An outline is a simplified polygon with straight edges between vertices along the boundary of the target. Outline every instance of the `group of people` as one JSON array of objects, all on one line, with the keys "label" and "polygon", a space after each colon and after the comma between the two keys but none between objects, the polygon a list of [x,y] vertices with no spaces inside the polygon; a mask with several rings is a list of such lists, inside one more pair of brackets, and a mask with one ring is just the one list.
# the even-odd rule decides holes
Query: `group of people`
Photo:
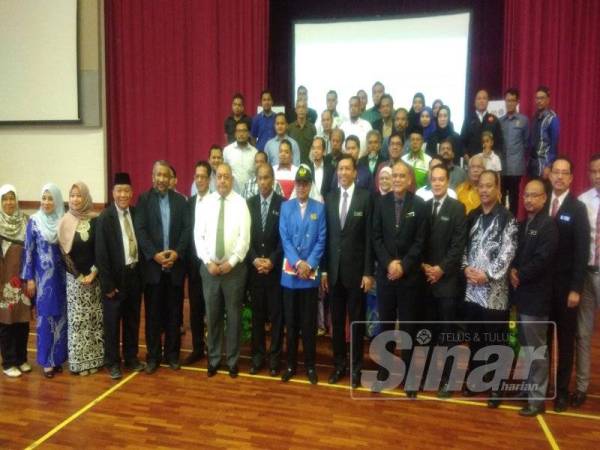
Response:
[{"label": "group of people", "polygon": [[[243,114],[243,97],[236,95],[225,128],[230,145],[210,147],[208,159],[197,162],[190,199],[177,192],[175,171],[166,160],[156,161],[152,168],[152,188],[141,194],[134,208],[132,182],[126,173],[115,174],[111,204],[96,218],[87,186],[79,181],[71,186],[66,214],[59,189],[50,183],[42,188],[40,210],[28,220],[19,210],[14,186],[1,187],[0,238],[2,242],[0,324],[4,373],[12,378],[30,370],[26,350],[31,305],[37,309],[37,359],[46,377],[54,377],[68,357],[70,371],[84,376],[105,365],[114,380],[122,376],[121,355],[127,368],[153,374],[163,362],[179,370],[184,282],[188,277],[192,352],[182,363],[191,365],[207,355],[207,376],[215,376],[222,364],[222,346],[225,341],[225,363],[230,376],[237,377],[241,342],[241,309],[247,297],[252,311],[251,375],[265,370],[287,382],[297,374],[299,339],[303,343],[304,369],[311,384],[319,382],[315,366],[320,297],[328,297],[334,368],[327,382],[335,384],[349,374],[352,388],[360,387],[363,365],[367,292],[376,290],[380,332],[394,329],[394,323],[414,338],[416,320],[439,323],[432,340],[443,345],[459,320],[473,321],[470,331],[482,338],[468,343],[474,353],[504,337],[510,309],[514,304],[521,320],[518,336],[522,347],[549,345],[547,320],[557,322],[558,366],[555,411],[584,403],[590,376],[590,344],[596,307],[600,306],[600,241],[595,234],[600,215],[600,154],[590,160],[591,189],[578,199],[570,193],[574,164],[556,153],[558,119],[548,108],[549,91],[542,87],[535,96],[539,107],[530,147],[527,119],[516,112],[517,90],[506,91],[507,115],[499,119],[487,112],[487,92],[478,92],[474,117],[466,120],[460,136],[452,130],[449,108],[439,102],[429,109],[422,94],[416,94],[410,111],[393,110],[393,102],[380,83],[373,85],[374,108],[364,109],[362,94],[350,99],[350,121],[340,120],[335,92],[330,91],[318,134],[313,123],[317,113],[308,108],[306,88],[300,89],[292,125],[284,114],[271,113],[272,95],[266,90],[261,96],[263,111],[252,120]],[[525,393],[530,400],[520,413],[529,417],[543,412],[550,370],[547,356],[533,361],[528,381],[537,388]],[[519,224],[501,200],[504,187],[521,185],[528,149],[533,149],[528,162],[533,171],[521,195],[527,218]],[[141,295],[145,302],[146,363],[137,359]],[[445,364],[438,395],[451,396],[450,364]],[[497,407],[503,394],[498,384],[489,391],[489,407]],[[578,371],[576,392],[568,394],[574,359]],[[416,398],[419,386],[405,384],[406,396]],[[384,382],[391,374],[382,366],[377,373],[377,382]],[[479,386],[466,384],[465,394],[479,393]],[[408,368],[412,351],[402,349],[402,357]],[[471,360],[468,370],[475,371],[483,362]],[[281,368],[284,338],[287,364]],[[460,166],[461,157],[468,161],[467,173]],[[266,340],[266,324],[270,324],[270,341]],[[346,323],[353,329],[348,343]]]}]

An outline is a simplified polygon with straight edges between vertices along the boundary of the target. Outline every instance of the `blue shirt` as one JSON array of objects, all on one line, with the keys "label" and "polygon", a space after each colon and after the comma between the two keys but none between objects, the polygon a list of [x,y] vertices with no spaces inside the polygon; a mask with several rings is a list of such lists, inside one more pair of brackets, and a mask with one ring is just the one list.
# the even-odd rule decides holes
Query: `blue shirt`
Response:
[{"label": "blue shirt", "polygon": [[502,166],[504,175],[513,176],[520,176],[525,174],[525,168],[526,150],[529,140],[529,123],[528,119],[525,115],[518,113],[510,115],[506,114],[499,119],[503,134],[505,151],[502,157]]},{"label": "blue shirt", "polygon": [[268,140],[275,136],[275,131],[274,127],[275,119],[275,115],[272,111],[268,117],[262,112],[253,118],[251,131],[251,135],[256,139],[256,148],[263,151]]},{"label": "blue shirt", "polygon": [[170,210],[169,197],[168,192],[164,194],[158,193],[159,201],[159,205],[162,225],[163,233],[163,250],[168,250],[169,248],[170,217]]},{"label": "blue shirt", "polygon": [[279,145],[283,139],[287,139],[291,143],[293,164],[298,167],[300,164],[300,149],[296,140],[292,138],[286,134],[283,138],[276,136],[267,141],[264,150],[267,155],[269,163],[274,166],[279,164]]}]

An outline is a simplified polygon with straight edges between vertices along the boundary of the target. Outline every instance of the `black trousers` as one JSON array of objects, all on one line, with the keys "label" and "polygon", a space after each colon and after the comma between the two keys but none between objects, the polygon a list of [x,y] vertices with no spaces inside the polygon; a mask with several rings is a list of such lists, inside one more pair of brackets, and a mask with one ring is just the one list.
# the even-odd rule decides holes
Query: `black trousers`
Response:
[{"label": "black trousers", "polygon": [[[495,345],[508,345],[508,327],[507,323],[477,323],[467,325],[470,336],[469,343],[471,358],[469,362],[469,372],[485,364],[495,362],[491,360],[483,361],[472,360],[473,356],[480,350],[488,346]],[[509,319],[509,310],[498,310],[488,309],[471,302],[465,302],[466,320],[480,322],[507,322]],[[476,386],[467,386],[470,390],[480,393],[481,389]],[[490,381],[488,376],[484,381]]]},{"label": "black trousers", "polygon": [[119,343],[122,330],[122,354],[126,364],[131,364],[137,359],[139,339],[140,311],[141,307],[141,284],[137,271],[126,269],[126,275],[123,280],[124,284],[120,290],[111,298],[104,296],[103,301],[104,338],[105,354],[105,364],[109,367],[120,364],[120,359]]},{"label": "black trousers", "polygon": [[[549,320],[556,322],[558,352],[556,388],[558,396],[567,396],[573,367],[575,339],[577,324],[577,318],[578,308],[569,308],[567,300],[569,291],[568,279],[559,278],[555,280],[552,298],[551,309]],[[548,342],[552,342],[553,336],[552,331],[554,327],[549,327],[549,337]]]},{"label": "black trousers", "polygon": [[351,327],[352,371],[359,371],[362,367],[364,348],[365,323],[354,323],[352,322],[365,321],[366,307],[365,294],[359,286],[355,288],[346,288],[338,279],[331,292],[331,300],[330,304],[332,327],[332,338],[334,361],[335,367],[344,371],[347,365],[346,360],[347,351],[346,340],[346,318],[347,316]]},{"label": "black trousers", "polygon": [[317,310],[318,312],[318,288],[300,289],[295,289],[283,288],[283,302],[285,322],[287,334],[287,361],[288,367],[295,370],[297,366],[297,360],[299,333],[300,329],[302,333],[303,349],[306,369],[314,368],[316,357]]},{"label": "black trousers", "polygon": [[[456,328],[453,322],[457,321],[457,307],[455,297],[435,297],[430,294],[425,298],[424,305],[422,309],[422,320],[431,323],[428,327],[432,333],[432,337],[431,342],[432,346],[436,345],[445,346],[449,349],[456,345],[456,339],[447,340],[449,336],[456,332]],[[451,367],[451,360],[447,360],[444,366],[441,379],[445,382],[449,378]],[[429,353],[426,368],[432,363],[431,359],[433,348]],[[427,369],[423,374],[427,374]],[[433,362],[435,364],[439,363]]]},{"label": "black trousers", "polygon": [[270,369],[278,369],[280,364],[283,335],[282,293],[278,277],[270,281],[256,279],[257,275],[253,273],[249,288],[252,312],[252,364],[257,367],[263,366],[267,357],[267,353],[265,339],[265,325],[268,320],[271,324],[271,340],[268,355]]},{"label": "black trousers", "polygon": [[192,337],[192,352],[198,354],[204,354],[205,350],[205,341],[204,337],[205,331],[205,316],[206,310],[200,273],[200,263],[193,265],[190,269],[188,278],[190,318],[190,325]]},{"label": "black trousers", "polygon": [[512,176],[506,175],[502,177],[502,199],[503,204],[507,195],[509,200],[510,210],[516,218],[518,212],[519,198],[519,190],[522,176]]},{"label": "black trousers", "polygon": [[[173,285],[170,273],[162,273],[159,283],[146,285],[145,294],[145,307],[147,358],[148,362],[160,363],[163,352],[167,362],[175,362],[179,360],[181,340],[180,331],[180,312],[182,308],[182,286]],[[161,330],[164,323],[165,334],[164,351],[161,352]],[[164,313],[164,321],[162,316]]]},{"label": "black trousers", "polygon": [[13,367],[18,367],[27,361],[27,345],[29,330],[29,322],[21,322],[23,323],[4,324],[0,324],[0,350],[3,362],[2,365],[4,370]]}]

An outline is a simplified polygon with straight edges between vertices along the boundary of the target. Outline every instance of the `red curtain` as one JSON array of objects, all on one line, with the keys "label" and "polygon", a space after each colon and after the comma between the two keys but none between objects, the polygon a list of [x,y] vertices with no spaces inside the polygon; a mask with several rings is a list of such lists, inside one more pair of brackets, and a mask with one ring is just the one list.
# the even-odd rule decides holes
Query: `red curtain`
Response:
[{"label": "red curtain", "polygon": [[560,120],[559,154],[568,155],[575,162],[575,176],[572,189],[577,195],[588,186],[587,162],[591,154],[600,151],[596,134],[596,126],[600,121],[600,14],[600,2],[587,0],[506,0],[505,9],[503,88],[515,86],[521,90],[521,111],[530,118],[535,111],[534,97],[537,86],[541,84],[547,85],[551,90],[552,109],[556,111]]},{"label": "red curtain", "polygon": [[266,86],[268,63],[268,0],[106,0],[105,5],[109,176],[120,170],[130,172],[137,194],[149,188],[151,181],[151,167],[154,160],[167,159],[177,170],[179,191],[188,195],[192,181],[194,164],[198,159],[205,158],[211,143],[224,144],[223,121],[230,112],[232,94],[239,91],[245,95],[247,114],[254,115],[260,92]]}]

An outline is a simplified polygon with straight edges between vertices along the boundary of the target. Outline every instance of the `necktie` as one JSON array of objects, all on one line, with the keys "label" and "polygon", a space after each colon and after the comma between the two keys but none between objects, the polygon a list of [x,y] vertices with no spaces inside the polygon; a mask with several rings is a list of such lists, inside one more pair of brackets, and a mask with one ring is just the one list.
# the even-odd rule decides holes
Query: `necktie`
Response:
[{"label": "necktie", "polygon": [[262,229],[264,232],[266,225],[268,209],[268,204],[266,200],[263,200],[262,202],[261,213],[261,217]]},{"label": "necktie", "polygon": [[344,191],[343,195],[343,199],[341,208],[340,219],[341,229],[343,229],[346,221],[348,205],[347,204],[348,195],[347,191]]},{"label": "necktie", "polygon": [[558,212],[559,206],[558,198],[556,196],[552,202],[551,215],[554,218]]},{"label": "necktie", "polygon": [[433,213],[432,215],[434,220],[437,219],[438,212],[440,203],[439,201],[434,201]]},{"label": "necktie", "polygon": [[[599,206],[596,221],[596,226],[594,231],[595,233],[595,244],[594,265],[596,266],[600,266],[600,208]],[[598,194],[599,199],[600,198],[600,194]]]},{"label": "necktie", "polygon": [[396,227],[399,227],[401,218],[403,200],[399,199],[395,199],[395,215]]},{"label": "necktie", "polygon": [[217,259],[222,260],[225,254],[224,231],[224,218],[225,212],[224,197],[220,197],[220,206],[218,220],[217,228],[216,245],[216,249],[215,254]]},{"label": "necktie", "polygon": [[137,252],[137,246],[131,225],[128,219],[129,212],[126,209],[123,213],[124,221],[124,227],[125,231],[128,241],[128,249],[129,257],[134,261],[136,261],[138,257]]}]

